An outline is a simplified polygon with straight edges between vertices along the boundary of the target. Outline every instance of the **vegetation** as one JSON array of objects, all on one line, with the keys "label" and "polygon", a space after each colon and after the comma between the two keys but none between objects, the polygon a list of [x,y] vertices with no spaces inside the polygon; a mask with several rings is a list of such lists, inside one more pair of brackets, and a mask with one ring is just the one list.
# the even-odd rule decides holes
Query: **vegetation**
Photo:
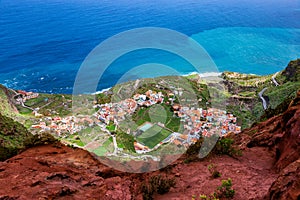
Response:
[{"label": "vegetation", "polygon": [[204,138],[200,138],[196,143],[190,146],[189,147],[186,152],[186,154],[190,156],[194,155],[198,155],[201,147],[204,140]]},{"label": "vegetation", "polygon": [[[226,72],[222,75],[229,90],[219,94],[221,99],[225,98],[229,98],[226,109],[238,117],[238,124],[241,124],[243,129],[248,127],[252,124],[257,121],[266,119],[283,112],[295,96],[296,92],[300,87],[300,60],[290,62],[287,68],[276,76],[276,80],[281,84],[275,87],[272,81],[272,75],[262,76],[242,74],[231,72]],[[0,110],[2,115],[0,117],[0,156],[2,160],[16,154],[27,146],[53,141],[47,134],[33,136],[27,131],[25,127],[9,118],[5,117],[6,115],[16,120],[16,116],[20,116],[15,110],[12,100],[14,92],[0,85]],[[137,137],[138,141],[152,148],[164,139],[169,136],[172,131],[177,132],[181,132],[180,119],[173,114],[172,107],[166,104],[158,104],[155,111],[155,106],[138,108],[132,117],[133,121],[140,125],[147,121],[156,123],[160,122],[166,126],[163,129],[156,125]],[[215,87],[209,84],[210,90],[207,85],[200,81],[196,75],[187,77],[163,77],[141,80],[135,93],[144,93],[150,89],[154,91],[162,91],[166,99],[168,99],[167,94],[173,90],[169,88],[171,86],[181,88],[183,92],[182,96],[188,100],[193,99],[194,94],[199,101],[195,104],[205,109],[207,104],[211,103],[210,96],[210,92],[215,93]],[[72,95],[50,94],[40,94],[38,98],[30,99],[24,104],[32,108],[39,108],[39,113],[46,115],[58,115],[63,116],[71,114],[72,99]],[[129,87],[125,88],[126,83],[117,85],[110,91],[96,95],[97,103],[104,104],[112,101],[113,97],[113,92],[117,93],[119,99],[132,91],[132,81]],[[224,154],[231,156],[240,155],[241,151],[233,147],[233,140],[228,138],[223,138],[218,141],[212,152],[219,155]],[[133,136],[127,134],[122,132],[117,132],[117,144],[126,151],[130,151],[135,152],[133,144],[134,140]],[[198,155],[203,139],[200,139],[197,143],[191,146],[187,151],[188,157],[185,162],[193,161]],[[31,116],[32,111],[19,105],[15,105],[24,118],[22,118],[26,127],[32,126]],[[265,112],[257,95],[264,87],[268,88],[264,95],[268,97],[269,101],[269,107]],[[82,147],[87,142],[80,139],[77,134],[65,139]],[[85,106],[86,101],[95,101],[94,96],[90,95],[88,100],[85,96],[81,102]],[[105,138],[103,147],[112,145],[112,139]],[[116,127],[112,123],[107,126],[107,130],[115,131]],[[96,135],[97,131],[90,133],[85,133],[89,139]],[[159,113],[155,112],[163,110],[165,118]],[[176,95],[175,102],[182,103]],[[133,130],[138,127],[128,126]],[[90,115],[94,110],[89,113],[84,113]],[[118,95],[119,91],[123,95]],[[195,106],[192,102],[190,106]],[[103,149],[99,149],[102,153]]]},{"label": "vegetation", "polygon": [[204,194],[200,194],[198,199],[196,195],[194,195],[192,196],[192,200],[219,200],[215,195],[215,194],[206,195]]},{"label": "vegetation", "polygon": [[115,131],[116,127],[113,122],[110,122],[109,125],[106,126],[106,129],[110,131]]},{"label": "vegetation", "polygon": [[137,110],[132,116],[133,121],[135,121],[137,125],[141,125],[146,122],[151,122],[155,123],[159,122],[165,125],[165,127],[173,131],[178,132],[180,131],[180,118],[177,117],[173,115],[173,112],[170,105],[162,104],[157,108],[160,108],[160,110],[151,108],[153,107],[141,107],[137,109]]},{"label": "vegetation", "polygon": [[[159,89],[155,87],[157,85],[154,83],[152,83],[148,81],[147,82],[141,85],[135,92],[137,94],[143,94],[149,90],[150,89],[153,91],[157,92],[161,91]],[[163,94],[165,95],[168,93],[164,92]]]},{"label": "vegetation", "polygon": [[119,148],[122,148],[127,151],[131,152],[135,152],[134,143],[134,137],[132,135],[122,132],[117,132],[116,138],[117,142]]},{"label": "vegetation", "polygon": [[300,59],[296,59],[298,60],[291,61],[286,68],[279,76],[279,80],[283,83],[290,81],[292,82],[296,82],[300,81]]},{"label": "vegetation", "polygon": [[100,93],[96,95],[97,103],[100,104],[110,103],[111,101],[111,97],[112,95],[110,94]]},{"label": "vegetation", "polygon": [[240,124],[241,124],[242,129],[244,129],[250,127],[259,117],[263,112],[263,110],[262,105],[258,103],[257,106],[258,106],[257,109],[258,109],[257,114],[254,114],[253,110],[251,110],[248,108],[242,105],[239,105],[231,104],[226,107],[226,110],[231,113],[235,116],[237,117],[237,123]]},{"label": "vegetation", "polygon": [[215,193],[215,196],[218,198],[233,198],[233,197],[235,193],[235,191],[236,190],[232,189],[232,181],[229,177],[227,180],[222,180],[222,185],[218,187]]},{"label": "vegetation", "polygon": [[270,106],[271,109],[274,109],[283,102],[287,99],[292,98],[294,98],[296,95],[297,90],[299,90],[300,86],[300,82],[288,82],[275,88],[271,88],[266,91],[266,96],[270,97],[269,98]]},{"label": "vegetation", "polygon": [[75,144],[81,147],[82,147],[86,144],[82,141],[81,140],[78,134],[78,133],[74,133],[74,134],[67,135],[69,136],[63,139],[73,144]]},{"label": "vegetation", "polygon": [[[234,140],[229,138],[219,138],[219,139],[210,153],[210,154],[221,155],[228,155],[234,157],[239,156],[242,154],[241,150],[236,148],[233,146],[234,142]],[[187,163],[198,159],[198,155],[204,140],[204,138],[200,138],[197,142],[189,147],[186,152],[187,156],[188,156],[185,161]],[[214,141],[216,140],[211,140]]]},{"label": "vegetation", "polygon": [[158,176],[153,176],[147,181],[149,182],[144,183],[141,188],[144,200],[151,200],[153,199],[153,195],[157,193],[158,194],[164,194],[168,192],[169,192],[170,188],[175,186],[175,184],[176,184],[174,179],[170,179],[166,177],[162,177],[161,175],[156,175]]},{"label": "vegetation", "polygon": [[197,99],[202,99],[202,101],[199,101],[198,103],[199,105],[197,106],[204,108],[208,107],[207,106],[206,104],[209,100],[210,96],[208,86],[205,84],[197,83],[196,81],[190,80],[189,79],[189,84],[192,86],[193,90],[196,94]]},{"label": "vegetation", "polygon": [[212,164],[210,164],[209,166],[208,164],[208,169],[211,174],[211,176],[213,179],[221,177],[221,173],[218,171],[216,166]]},{"label": "vegetation", "polygon": [[37,146],[49,144],[54,144],[59,141],[51,135],[51,134],[47,132],[43,132],[42,134],[37,134],[29,136],[31,137],[26,138],[25,143],[26,148],[33,147],[33,146]]},{"label": "vegetation", "polygon": [[3,161],[15,155],[19,152],[25,149],[27,141],[32,136],[23,125],[19,123],[8,117],[4,116],[0,113],[0,161]]},{"label": "vegetation", "polygon": [[237,84],[237,85],[245,87],[259,87],[266,84],[271,82],[272,75],[260,76],[252,74],[247,74],[232,72],[224,72],[222,75],[222,77],[226,80],[230,80]]},{"label": "vegetation", "polygon": [[272,108],[268,108],[261,117],[260,120],[260,121],[264,121],[272,117],[280,114],[287,110],[290,104],[294,98],[290,97],[288,98],[287,98],[275,108],[274,109]]},{"label": "vegetation", "polygon": [[16,110],[15,110],[13,105],[12,104],[9,100],[9,99],[8,95],[9,91],[8,89],[1,85],[0,86],[0,110],[1,114],[6,116],[13,117],[16,115]]},{"label": "vegetation", "polygon": [[50,94],[40,94],[40,96],[43,101],[42,107],[40,107],[39,113],[41,113],[46,116],[49,114],[54,114],[54,113],[62,117],[71,114],[72,103],[71,98],[73,98],[69,95],[54,94],[48,95]]},{"label": "vegetation", "polygon": [[232,187],[232,181],[229,177],[227,180],[222,180],[222,182],[221,186],[218,186],[214,193],[209,195],[202,194],[198,196],[199,198],[195,195],[192,196],[192,200],[212,200],[227,199],[231,199],[233,198],[235,194],[235,190]]},{"label": "vegetation", "polygon": [[50,144],[55,142],[56,140],[50,133],[46,133],[33,135],[21,124],[8,117],[4,116],[0,113],[0,161],[3,161],[15,155],[29,147],[45,144]]},{"label": "vegetation", "polygon": [[[231,96],[235,95],[235,97],[229,99],[228,103],[227,110],[235,115],[238,119],[238,123],[242,125],[242,129],[248,128],[254,123],[259,121],[263,121],[273,116],[278,114],[287,107],[287,103],[295,96],[296,92],[300,87],[300,59],[290,62],[286,68],[281,72],[276,75],[275,80],[280,84],[276,87],[272,80],[273,74],[265,76],[261,76],[253,75],[243,74],[232,72],[224,72],[222,76],[223,76],[225,84],[228,86]],[[268,88],[264,94],[267,99],[269,105],[266,111],[262,108],[261,100],[259,99],[258,94],[263,88]]]},{"label": "vegetation", "polygon": [[241,154],[241,150],[237,149],[233,147],[234,140],[229,138],[223,138],[219,140],[218,141],[215,146],[213,150],[214,153],[218,155],[222,155],[223,154],[228,155],[233,157],[236,156],[240,156]]},{"label": "vegetation", "polygon": [[144,132],[139,136],[138,135],[137,140],[150,148],[152,148],[156,146],[159,143],[169,136],[172,132],[157,125],[153,125],[153,126]]}]

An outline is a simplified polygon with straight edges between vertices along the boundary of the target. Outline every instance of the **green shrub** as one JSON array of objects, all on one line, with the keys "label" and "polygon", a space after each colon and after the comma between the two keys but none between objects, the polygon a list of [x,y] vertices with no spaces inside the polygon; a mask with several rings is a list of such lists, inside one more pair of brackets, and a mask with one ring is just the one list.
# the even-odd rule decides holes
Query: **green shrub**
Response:
[{"label": "green shrub", "polygon": [[217,142],[215,147],[213,151],[217,154],[219,155],[223,155],[223,154],[231,156],[239,156],[241,155],[241,151],[239,149],[235,149],[233,146],[234,140],[229,138],[222,138]]},{"label": "green shrub", "polygon": [[194,144],[193,144],[190,146],[189,147],[186,152],[186,154],[190,156],[193,155],[198,155],[204,139],[202,138],[201,138]]},{"label": "green shrub", "polygon": [[221,173],[218,171],[216,166],[212,164],[210,164],[209,166],[208,164],[208,169],[211,174],[211,177],[215,179],[216,178],[217,178],[221,177]]},{"label": "green shrub", "polygon": [[122,132],[118,132],[116,136],[117,143],[119,148],[123,148],[123,149],[128,151],[131,152],[135,152],[134,143],[135,140],[133,136],[129,134]]},{"label": "green shrub", "polygon": [[6,147],[0,146],[0,161],[3,161],[14,156],[18,154],[19,149],[14,147]]},{"label": "green shrub", "polygon": [[[228,155],[233,157],[237,156],[241,156],[242,154],[241,150],[237,149],[233,147],[234,141],[233,139],[227,138],[222,138],[218,140],[210,154],[223,155]],[[198,160],[199,158],[198,156],[202,145],[204,140],[204,138],[200,138],[197,142],[189,147],[186,152],[187,157],[184,161],[184,163],[189,163]],[[213,142],[217,140],[212,139],[211,140],[207,140]],[[206,146],[210,146],[214,145],[213,143],[209,145]],[[214,135],[210,137],[218,137]],[[207,151],[209,150],[208,148]]]},{"label": "green shrub", "polygon": [[[218,187],[217,187],[216,191],[212,194],[208,195],[203,194],[199,195],[199,200],[217,200],[227,198],[225,199],[232,198],[233,198],[235,194],[235,190],[232,187],[232,181],[229,177],[227,180],[222,180],[222,185]],[[193,195],[192,198],[192,200],[196,200],[197,199],[196,195]]]},{"label": "green shrub", "polygon": [[26,148],[32,147],[35,146],[43,145],[48,144],[52,144],[58,141],[58,140],[54,138],[54,136],[47,132],[44,132],[44,133],[33,135],[25,140],[25,144]]},{"label": "green shrub", "polygon": [[23,125],[6,116],[5,116],[0,113],[0,161],[3,161],[11,157],[16,155],[21,151],[25,149],[25,146],[26,140],[32,136]]},{"label": "green shrub", "polygon": [[232,181],[229,177],[227,180],[222,180],[222,185],[218,187],[215,193],[215,196],[218,198],[233,198],[233,197],[235,193],[235,191],[236,190],[232,189]]},{"label": "green shrub", "polygon": [[198,199],[197,198],[197,196],[195,195],[192,196],[192,200],[215,200],[219,200],[215,195],[215,194],[206,195],[204,194],[200,194]]},{"label": "green shrub", "polygon": [[152,200],[153,198],[153,194],[157,193],[158,194],[164,194],[168,192],[169,192],[170,188],[175,186],[175,180],[173,179],[165,178],[160,175],[156,176],[154,176],[150,177],[150,178],[146,184],[143,184],[141,188],[144,200]]}]

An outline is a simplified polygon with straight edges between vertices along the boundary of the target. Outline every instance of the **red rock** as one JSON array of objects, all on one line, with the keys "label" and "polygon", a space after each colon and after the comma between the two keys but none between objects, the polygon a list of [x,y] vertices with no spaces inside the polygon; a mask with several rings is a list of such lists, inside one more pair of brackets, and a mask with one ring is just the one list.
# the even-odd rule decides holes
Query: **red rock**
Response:
[{"label": "red rock", "polygon": [[[222,179],[231,178],[236,193],[233,199],[239,200],[244,199],[299,199],[300,191],[299,174],[300,132],[300,95],[284,114],[272,118],[249,129],[234,137],[236,145],[243,149],[243,156],[236,158],[225,156],[212,156],[208,159],[200,160],[186,164],[183,162],[187,156],[183,156],[167,168],[158,171],[140,174],[132,174],[120,172],[110,168],[100,162],[89,153],[80,149],[72,149],[65,146],[47,145],[31,148],[16,156],[4,162],[0,162],[0,199],[54,199],[58,198],[65,199],[100,199],[109,200],[114,199],[119,200],[133,199],[137,200],[142,199],[141,186],[152,176],[161,174],[170,178],[174,177],[177,185],[164,195],[154,195],[155,199],[176,200],[192,199],[192,195],[209,194],[213,193],[220,184]],[[209,164],[214,164],[222,176],[216,179],[211,179],[211,175],[207,168]],[[132,169],[145,167],[143,163],[130,161]],[[103,159],[108,164],[111,161]],[[154,166],[160,163],[150,163]]]}]

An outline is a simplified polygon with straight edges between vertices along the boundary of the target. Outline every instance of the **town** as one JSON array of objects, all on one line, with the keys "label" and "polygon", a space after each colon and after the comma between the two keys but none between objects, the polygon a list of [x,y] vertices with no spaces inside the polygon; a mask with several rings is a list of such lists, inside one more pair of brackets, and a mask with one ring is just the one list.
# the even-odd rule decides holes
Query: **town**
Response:
[{"label": "town", "polygon": [[[100,104],[95,103],[94,108],[97,111],[91,116],[83,116],[77,117],[73,116],[61,117],[47,117],[40,119],[39,123],[32,125],[32,128],[42,131],[48,131],[54,134],[58,137],[66,137],[70,135],[76,134],[89,127],[99,126],[109,136],[114,138],[115,149],[114,154],[122,153],[123,149],[118,147],[116,143],[115,136],[116,132],[123,132],[136,138],[133,143],[136,154],[145,154],[155,150],[161,146],[167,144],[173,144],[178,147],[182,147],[186,149],[197,141],[201,137],[209,137],[216,134],[222,137],[230,133],[238,134],[241,130],[241,127],[237,125],[237,118],[232,114],[225,111],[214,108],[205,109],[193,107],[183,106],[178,103],[174,103],[175,99],[175,95],[169,92],[166,98],[162,91],[157,92],[149,90],[142,94],[134,94],[132,98],[128,98],[119,102]],[[177,129],[171,127],[167,127],[164,122],[147,120],[143,119],[142,124],[135,124],[135,126],[123,126],[128,118],[128,116],[137,115],[141,109],[144,113],[147,109],[151,109],[154,105],[161,105],[171,113],[170,120],[175,122]],[[89,146],[89,144],[84,144],[79,147]]]},{"label": "town", "polygon": [[[209,137],[214,134],[218,134],[220,136],[224,136],[230,133],[238,133],[241,131],[241,127],[236,125],[237,118],[225,111],[213,108],[206,110],[199,108],[182,107],[178,104],[174,104],[172,107],[174,111],[174,117],[180,118],[180,122],[184,125],[184,129],[183,133],[173,132],[172,130],[168,129],[161,123],[152,124],[151,122],[146,122],[135,130],[128,130],[127,133],[132,134],[138,139],[134,144],[137,153],[146,153],[159,148],[160,145],[171,142],[179,146],[185,146],[186,148],[197,141],[202,136]],[[127,99],[118,103],[111,103],[100,105],[94,105],[99,108],[95,115],[100,121],[108,125],[111,122],[115,123],[116,128],[126,117],[126,115],[134,113],[138,107],[151,107],[152,105],[164,103],[164,97],[161,92],[156,92],[149,90],[144,94],[135,94],[132,99]],[[163,140],[152,143],[152,141],[146,141],[147,137],[140,141],[138,136],[145,135],[155,129],[155,125],[157,128],[156,134]],[[161,132],[167,132],[165,137],[161,138],[160,135]],[[150,140],[155,140],[156,138],[151,137]],[[175,99],[170,99],[168,100],[172,101]],[[135,133],[139,131],[139,134]]]}]

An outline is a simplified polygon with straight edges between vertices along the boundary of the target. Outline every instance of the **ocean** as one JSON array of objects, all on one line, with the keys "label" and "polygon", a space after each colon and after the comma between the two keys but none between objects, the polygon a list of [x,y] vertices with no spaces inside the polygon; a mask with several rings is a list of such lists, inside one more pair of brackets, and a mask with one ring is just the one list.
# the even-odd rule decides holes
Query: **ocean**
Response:
[{"label": "ocean", "polygon": [[[50,93],[72,93],[75,78],[80,66],[88,54],[99,44],[108,38],[123,31],[144,27],[161,27],[171,29],[185,34],[198,41],[209,54],[218,67],[219,72],[226,71],[232,71],[262,75],[274,73],[285,68],[290,60],[300,58],[300,4],[298,0],[194,0],[130,0],[119,0],[113,1],[103,0],[0,0],[0,83],[11,88]],[[176,60],[173,55],[163,52],[146,49],[122,56],[107,69],[106,74],[99,83],[98,90],[113,86],[118,80],[122,74],[136,66],[149,63],[159,63],[167,65],[172,62],[173,67],[182,75],[194,72],[193,68],[180,59]]]}]

